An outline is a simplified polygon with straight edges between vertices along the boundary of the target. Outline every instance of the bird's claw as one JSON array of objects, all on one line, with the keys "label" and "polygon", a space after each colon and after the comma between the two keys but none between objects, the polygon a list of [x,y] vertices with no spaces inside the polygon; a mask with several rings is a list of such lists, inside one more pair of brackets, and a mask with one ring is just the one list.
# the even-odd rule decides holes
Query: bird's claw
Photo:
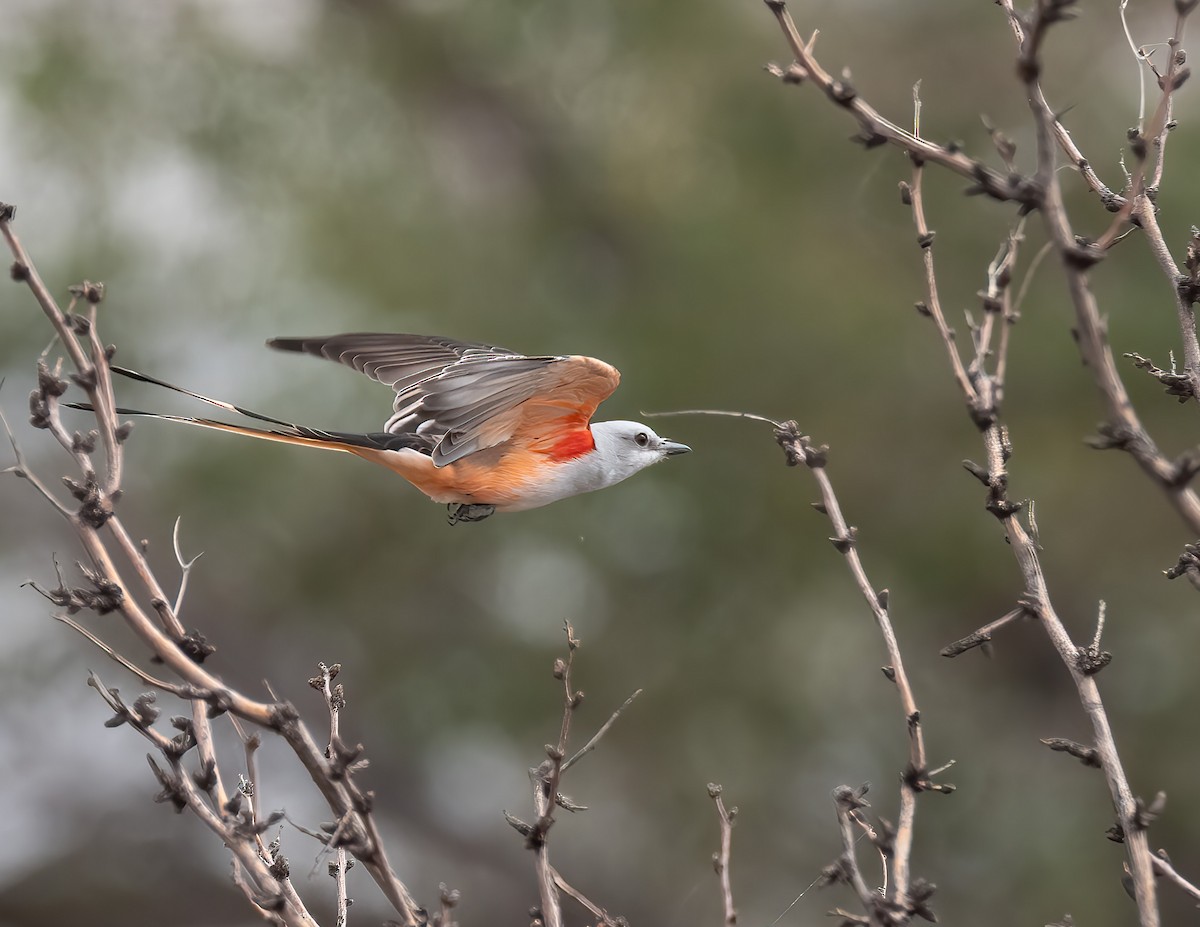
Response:
[{"label": "bird's claw", "polygon": [[447,506],[449,524],[453,525],[459,522],[468,523],[482,521],[495,513],[496,506],[488,504],[462,504],[452,503]]}]

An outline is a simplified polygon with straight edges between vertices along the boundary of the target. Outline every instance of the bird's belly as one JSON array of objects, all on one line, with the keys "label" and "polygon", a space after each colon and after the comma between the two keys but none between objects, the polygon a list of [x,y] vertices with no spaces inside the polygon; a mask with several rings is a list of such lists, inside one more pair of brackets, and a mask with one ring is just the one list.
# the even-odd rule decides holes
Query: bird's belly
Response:
[{"label": "bird's belly", "polygon": [[440,468],[434,466],[430,457],[413,450],[375,451],[360,454],[395,471],[435,502],[493,505],[497,511],[520,511],[539,507],[600,486],[588,486],[577,460],[556,462],[539,453],[509,448],[502,450],[493,448],[482,451]]},{"label": "bird's belly", "polygon": [[614,482],[594,470],[585,459],[578,458],[557,462],[545,462],[543,458],[537,479],[527,482],[509,503],[497,504],[498,511],[521,511],[546,505],[566,498],[606,487]]}]

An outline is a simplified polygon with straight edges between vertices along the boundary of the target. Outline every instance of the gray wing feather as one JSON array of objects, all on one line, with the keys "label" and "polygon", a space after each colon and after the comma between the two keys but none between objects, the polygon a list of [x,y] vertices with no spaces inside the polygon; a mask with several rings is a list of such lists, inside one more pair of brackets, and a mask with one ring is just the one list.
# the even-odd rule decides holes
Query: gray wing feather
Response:
[{"label": "gray wing feather", "polygon": [[418,434],[431,439],[433,463],[440,467],[484,448],[482,432],[488,421],[514,408],[537,393],[542,370],[562,357],[554,356],[528,357],[494,345],[423,335],[375,333],[353,333],[326,337],[270,339],[268,346],[280,350],[306,353],[342,363],[394,389],[393,414],[384,427],[391,434]]},{"label": "gray wing feather", "polygon": [[297,338],[277,338],[267,341],[268,346],[280,350],[306,353],[345,364],[398,391],[466,357],[485,355],[495,356],[514,355],[512,351],[493,345],[475,342],[464,342],[436,336],[380,333],[350,333],[325,337]]}]

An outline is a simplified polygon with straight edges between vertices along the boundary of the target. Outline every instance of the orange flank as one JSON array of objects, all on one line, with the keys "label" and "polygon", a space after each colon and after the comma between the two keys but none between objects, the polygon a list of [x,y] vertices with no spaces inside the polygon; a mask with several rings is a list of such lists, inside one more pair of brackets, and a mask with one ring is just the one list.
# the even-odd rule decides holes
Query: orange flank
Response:
[{"label": "orange flank", "polygon": [[548,456],[556,462],[574,459],[594,450],[596,446],[594,438],[590,429],[586,427],[580,430],[568,433],[549,448]]},{"label": "orange flank", "polygon": [[538,481],[538,469],[542,461],[537,453],[523,448],[489,448],[442,467],[435,467],[428,456],[409,452],[396,453],[369,448],[347,447],[347,451],[396,472],[434,501],[445,503],[485,503],[508,506],[518,503],[528,491],[529,485]]}]

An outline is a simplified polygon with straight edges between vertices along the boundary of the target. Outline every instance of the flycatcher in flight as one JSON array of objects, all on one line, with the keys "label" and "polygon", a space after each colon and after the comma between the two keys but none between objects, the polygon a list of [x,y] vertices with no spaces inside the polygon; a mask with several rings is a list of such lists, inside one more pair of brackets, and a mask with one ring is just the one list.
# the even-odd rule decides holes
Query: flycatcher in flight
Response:
[{"label": "flycatcher in flight", "polygon": [[267,346],[283,351],[306,353],[340,362],[390,387],[395,393],[393,412],[382,432],[362,434],[325,431],[288,423],[114,365],[114,372],[179,392],[220,408],[276,426],[268,429],[198,418],[121,409],[120,413],[157,418],[269,440],[350,453],[393,470],[434,501],[448,505],[450,522],[482,520],[495,512],[520,511],[613,485],[670,456],[688,453],[688,446],[662,438],[646,425],[630,421],[590,422],[599,404],[615,390],[621,375],[612,365],[581,355],[525,356],[496,346],[414,334],[354,333],[324,337],[271,339]]}]

